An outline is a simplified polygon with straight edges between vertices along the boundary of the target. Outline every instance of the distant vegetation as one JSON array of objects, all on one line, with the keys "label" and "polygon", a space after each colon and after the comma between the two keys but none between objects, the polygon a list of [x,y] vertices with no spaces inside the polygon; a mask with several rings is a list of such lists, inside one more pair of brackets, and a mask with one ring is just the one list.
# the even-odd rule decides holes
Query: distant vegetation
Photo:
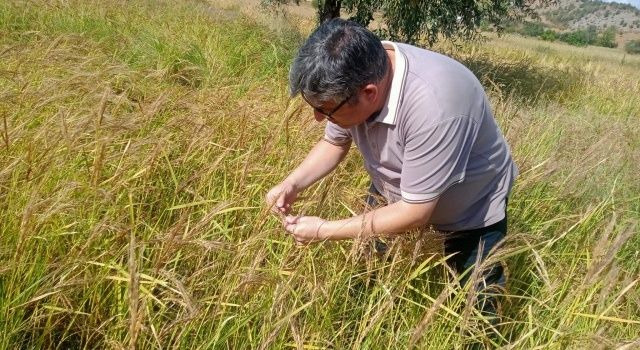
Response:
[{"label": "distant vegetation", "polygon": [[613,26],[608,27],[604,29],[599,29],[595,26],[590,26],[585,29],[579,29],[571,31],[560,32],[546,26],[540,22],[525,22],[521,24],[511,23],[506,29],[507,32],[517,33],[525,36],[541,38],[542,40],[551,41],[559,40],[575,46],[585,46],[589,45],[613,48],[617,47],[616,36],[618,29]]}]

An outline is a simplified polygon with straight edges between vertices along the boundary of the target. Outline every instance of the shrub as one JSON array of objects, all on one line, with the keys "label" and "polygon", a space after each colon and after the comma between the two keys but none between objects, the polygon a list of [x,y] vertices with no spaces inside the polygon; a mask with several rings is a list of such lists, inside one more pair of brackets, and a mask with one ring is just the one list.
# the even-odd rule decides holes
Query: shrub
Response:
[{"label": "shrub", "polygon": [[594,43],[595,39],[595,35],[588,30],[578,30],[571,32],[563,33],[559,36],[559,40],[563,41],[569,44],[576,46],[585,46]]},{"label": "shrub", "polygon": [[617,45],[616,38],[617,28],[613,26],[610,26],[600,33],[597,38],[595,44],[599,46],[611,48],[615,48],[618,44]]},{"label": "shrub", "polygon": [[550,29],[548,29],[544,31],[540,36],[541,39],[547,41],[554,41],[557,39],[557,35],[556,32]]},{"label": "shrub", "polygon": [[634,54],[640,54],[640,40],[629,40],[625,45],[625,50],[627,53]]},{"label": "shrub", "polygon": [[527,36],[536,37],[541,36],[545,30],[545,27],[541,24],[543,23],[535,22],[525,22],[522,29],[522,34]]}]

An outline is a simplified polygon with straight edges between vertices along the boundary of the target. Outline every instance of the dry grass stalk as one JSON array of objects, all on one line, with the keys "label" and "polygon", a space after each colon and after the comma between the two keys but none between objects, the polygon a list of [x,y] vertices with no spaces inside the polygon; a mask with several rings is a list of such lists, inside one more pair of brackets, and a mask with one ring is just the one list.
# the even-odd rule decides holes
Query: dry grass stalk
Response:
[{"label": "dry grass stalk", "polygon": [[8,129],[7,118],[6,113],[3,113],[3,127],[4,125],[3,134],[3,138],[7,152],[9,151],[9,144],[10,146]]},{"label": "dry grass stalk", "polygon": [[[584,280],[584,285],[589,286],[596,282],[599,275],[611,265],[622,246],[633,236],[637,233],[635,230],[637,223],[629,223],[625,230],[620,234],[618,234],[612,242],[608,244],[604,244],[602,241],[596,246],[596,250],[594,252],[594,259],[589,270],[586,274]],[[613,231],[615,220],[615,216],[607,229],[607,234],[602,236],[609,236],[609,232]]]},{"label": "dry grass stalk", "polygon": [[137,266],[136,245],[136,241],[133,223],[130,229],[129,239],[128,260],[129,284],[129,303],[128,307],[129,311],[129,350],[135,350],[139,332],[140,331],[139,308],[139,276]]},{"label": "dry grass stalk", "polygon": [[440,307],[447,299],[451,294],[452,290],[448,288],[450,284],[447,284],[440,293],[430,308],[424,312],[424,314],[419,322],[413,331],[409,341],[409,345],[408,348],[411,349],[415,348],[420,340],[428,330],[428,328],[433,317],[439,309]]},{"label": "dry grass stalk", "polygon": [[95,139],[96,145],[94,151],[94,159],[92,167],[92,183],[95,187],[99,182],[100,174],[102,169],[105,156],[105,146],[101,137],[101,130],[103,123],[104,115],[107,105],[108,98],[110,94],[110,90],[106,89],[103,93],[96,112],[95,131]]}]

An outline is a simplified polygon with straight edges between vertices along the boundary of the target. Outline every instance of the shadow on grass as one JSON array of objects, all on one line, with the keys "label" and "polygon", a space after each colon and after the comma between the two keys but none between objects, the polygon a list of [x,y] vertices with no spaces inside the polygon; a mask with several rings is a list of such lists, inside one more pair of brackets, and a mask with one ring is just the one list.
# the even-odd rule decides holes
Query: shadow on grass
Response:
[{"label": "shadow on grass", "polygon": [[469,58],[460,58],[461,63],[467,66],[478,78],[487,90],[494,90],[504,97],[511,96],[526,104],[535,104],[541,101],[565,101],[579,98],[578,94],[585,73],[578,67],[569,67],[561,68],[540,66],[528,59],[524,59],[514,62],[496,62],[484,57],[471,57]]}]

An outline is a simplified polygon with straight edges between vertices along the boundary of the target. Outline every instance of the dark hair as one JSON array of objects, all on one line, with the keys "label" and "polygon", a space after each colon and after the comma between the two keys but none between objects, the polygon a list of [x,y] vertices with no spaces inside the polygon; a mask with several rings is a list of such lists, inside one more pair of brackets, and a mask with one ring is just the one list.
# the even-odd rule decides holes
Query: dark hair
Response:
[{"label": "dark hair", "polygon": [[301,92],[306,96],[320,102],[338,101],[354,95],[359,88],[366,84],[379,81],[384,77],[388,67],[388,57],[378,37],[370,31],[356,22],[337,18],[327,21],[314,31],[299,50],[290,69],[289,78],[291,97]]}]

